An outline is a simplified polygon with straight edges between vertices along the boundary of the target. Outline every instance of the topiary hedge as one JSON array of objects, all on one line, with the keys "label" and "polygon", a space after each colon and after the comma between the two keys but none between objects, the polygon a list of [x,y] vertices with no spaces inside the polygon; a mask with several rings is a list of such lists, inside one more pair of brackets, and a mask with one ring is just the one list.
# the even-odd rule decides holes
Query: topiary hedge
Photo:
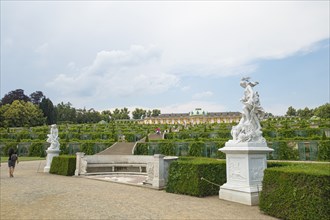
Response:
[{"label": "topiary hedge", "polygon": [[[226,183],[226,164],[224,160],[220,160],[208,158],[201,158],[186,157],[178,159],[180,160],[171,163],[169,170],[169,178],[167,183],[166,192],[182,194],[190,195],[200,197],[211,195],[218,195],[219,191],[219,185]],[[217,185],[212,184],[202,179],[203,178],[217,184]]]},{"label": "topiary hedge", "polygon": [[318,160],[325,161],[330,161],[330,141],[328,140],[324,140],[326,141],[320,141],[319,144],[318,156]]},{"label": "topiary hedge", "polygon": [[266,169],[264,173],[263,185],[259,200],[259,204],[260,210],[267,214],[278,218],[285,219],[330,219],[330,164],[292,164],[291,166],[275,167]]},{"label": "topiary hedge", "polygon": [[55,174],[67,176],[73,176],[75,172],[76,166],[76,157],[74,156],[66,156],[62,155],[64,156],[59,156],[53,157],[52,163],[50,169],[49,173]]}]

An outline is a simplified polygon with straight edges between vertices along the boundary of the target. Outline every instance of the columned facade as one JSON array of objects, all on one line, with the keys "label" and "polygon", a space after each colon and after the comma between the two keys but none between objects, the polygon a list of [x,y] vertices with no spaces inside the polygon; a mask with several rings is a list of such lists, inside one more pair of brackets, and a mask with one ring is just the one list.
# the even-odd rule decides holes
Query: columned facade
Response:
[{"label": "columned facade", "polygon": [[206,112],[199,108],[194,109],[196,110],[189,112],[191,113],[180,113],[162,114],[156,117],[148,117],[139,121],[138,123],[143,124],[169,124],[188,125],[201,124],[226,123],[230,123],[234,122],[237,123],[239,122],[241,117],[241,113],[239,112]]}]

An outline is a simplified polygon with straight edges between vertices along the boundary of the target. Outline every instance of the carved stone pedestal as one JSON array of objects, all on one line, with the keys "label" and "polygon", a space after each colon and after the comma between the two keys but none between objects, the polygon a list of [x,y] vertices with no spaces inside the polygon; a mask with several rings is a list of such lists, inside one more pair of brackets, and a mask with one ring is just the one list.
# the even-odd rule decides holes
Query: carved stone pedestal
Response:
[{"label": "carved stone pedestal", "polygon": [[59,154],[61,150],[51,149],[50,150],[46,150],[47,154],[46,163],[46,167],[45,165],[44,170],[45,174],[46,172],[50,173],[49,172],[54,155],[55,156],[59,156]]},{"label": "carved stone pedestal", "polygon": [[227,182],[220,187],[219,198],[248,205],[257,205],[259,202],[259,193],[262,189],[263,172],[267,167],[267,161],[266,159],[267,153],[273,151],[273,149],[267,147],[267,143],[246,142],[240,143],[236,143],[232,140],[227,142],[224,148],[218,149],[226,154],[226,168]]}]

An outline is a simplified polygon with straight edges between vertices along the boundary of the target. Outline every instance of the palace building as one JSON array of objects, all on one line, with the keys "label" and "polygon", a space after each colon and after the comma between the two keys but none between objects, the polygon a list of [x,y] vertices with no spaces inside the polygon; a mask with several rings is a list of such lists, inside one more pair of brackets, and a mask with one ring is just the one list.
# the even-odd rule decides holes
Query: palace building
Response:
[{"label": "palace building", "polygon": [[237,123],[240,121],[241,117],[241,113],[239,112],[207,112],[200,108],[196,108],[196,109],[188,113],[180,113],[160,114],[159,116],[153,117],[147,117],[143,119],[139,120],[139,123],[144,124],[177,124],[188,125],[188,124],[192,125],[196,124],[213,123],[230,123],[234,122]]}]

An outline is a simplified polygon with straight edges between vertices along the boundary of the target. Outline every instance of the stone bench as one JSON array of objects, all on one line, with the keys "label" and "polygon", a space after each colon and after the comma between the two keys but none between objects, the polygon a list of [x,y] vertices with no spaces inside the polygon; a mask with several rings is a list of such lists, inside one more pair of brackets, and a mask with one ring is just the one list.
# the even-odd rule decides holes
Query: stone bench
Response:
[{"label": "stone bench", "polygon": [[84,175],[93,175],[109,173],[113,174],[126,173],[131,173],[143,175],[147,175],[147,179],[144,183],[152,186],[153,188],[160,189],[164,188],[167,182],[168,176],[168,171],[170,163],[179,157],[174,157],[157,154],[152,156],[144,155],[86,155],[81,152],[77,152],[75,176]]}]

